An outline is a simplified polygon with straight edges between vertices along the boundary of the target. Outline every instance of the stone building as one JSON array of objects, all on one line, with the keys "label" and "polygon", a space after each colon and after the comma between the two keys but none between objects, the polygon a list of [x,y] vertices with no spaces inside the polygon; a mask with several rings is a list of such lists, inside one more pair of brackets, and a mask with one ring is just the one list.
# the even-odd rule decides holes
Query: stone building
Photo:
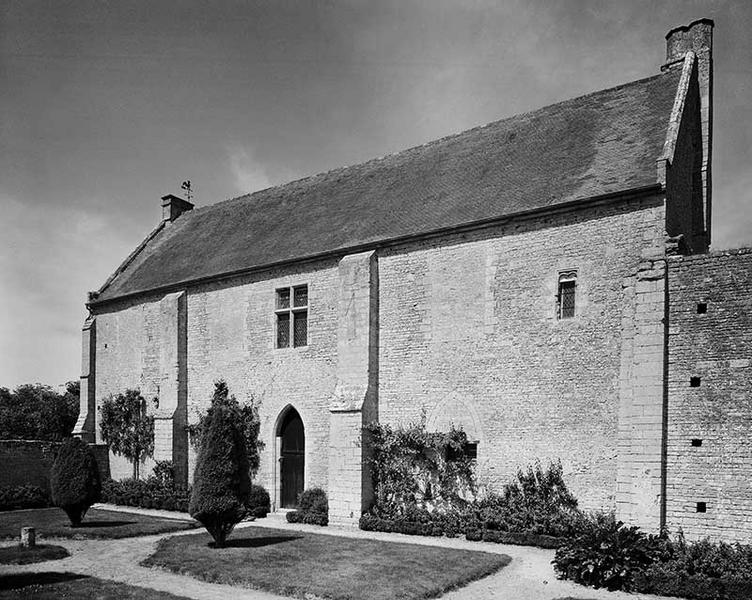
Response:
[{"label": "stone building", "polygon": [[[388,156],[200,208],[170,194],[162,198],[163,220],[90,299],[83,334],[82,406],[77,433],[99,440],[97,404],[109,394],[137,387],[152,406],[156,420],[156,460],[173,459],[180,478],[189,479],[195,459],[185,429],[209,404],[215,380],[222,378],[242,403],[252,397],[260,404],[264,449],[259,477],[277,508],[289,506],[302,487],[321,486],[328,491],[332,521],[354,522],[369,502],[369,483],[360,433],[363,424],[376,419],[390,423],[417,422],[424,414],[429,428],[463,427],[472,441],[480,480],[498,486],[533,460],[561,459],[568,482],[584,508],[614,509],[621,519],[654,530],[663,525],[692,534],[749,541],[752,536],[752,450],[749,443],[752,336],[750,325],[752,252],[710,253],[712,101],[712,20],[703,19],[668,32],[666,62],[653,76],[495,122]],[[128,476],[130,467],[112,456],[113,476]]]}]

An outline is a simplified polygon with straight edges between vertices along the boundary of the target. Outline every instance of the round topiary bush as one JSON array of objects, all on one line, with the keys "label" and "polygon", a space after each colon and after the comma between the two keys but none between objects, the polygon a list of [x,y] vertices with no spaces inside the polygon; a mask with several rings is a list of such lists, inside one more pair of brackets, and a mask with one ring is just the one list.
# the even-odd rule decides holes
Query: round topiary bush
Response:
[{"label": "round topiary bush", "polygon": [[293,523],[303,523],[324,526],[328,525],[328,503],[326,493],[322,488],[312,488],[304,491],[298,496],[297,510],[288,512],[286,516],[287,521]]},{"label": "round topiary bush", "polygon": [[266,489],[262,485],[253,484],[249,495],[248,506],[248,512],[256,518],[265,518],[271,509],[270,496]]},{"label": "round topiary bush", "polygon": [[[214,538],[214,548],[224,547],[226,539],[234,527],[245,516],[251,485],[242,421],[238,410],[232,406],[218,404],[207,418],[198,456],[189,508],[190,515],[201,523]],[[215,393],[226,393],[226,385],[219,381]]]},{"label": "round topiary bush", "polygon": [[69,438],[62,443],[52,467],[50,484],[53,504],[63,509],[69,518],[73,527],[79,526],[89,507],[100,500],[101,494],[101,483],[99,471],[95,456],[87,444],[78,438]]}]

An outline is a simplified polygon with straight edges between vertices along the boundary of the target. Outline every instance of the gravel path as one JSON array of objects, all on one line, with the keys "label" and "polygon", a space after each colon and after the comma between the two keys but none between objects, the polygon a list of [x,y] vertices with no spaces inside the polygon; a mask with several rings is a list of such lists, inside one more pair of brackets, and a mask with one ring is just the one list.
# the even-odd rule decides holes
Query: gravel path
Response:
[{"label": "gravel path", "polygon": [[[512,558],[512,563],[497,573],[442,596],[443,600],[556,600],[566,598],[581,600],[666,600],[657,596],[589,589],[569,582],[557,580],[550,563],[555,552],[537,548],[467,541],[463,539],[431,538],[374,532],[365,532],[352,528],[319,527],[287,523],[273,514],[270,518],[241,524],[237,527],[265,527],[347,537],[456,548],[505,554]],[[140,562],[152,553],[158,540],[169,535],[191,535],[204,530],[193,530],[184,532],[115,540],[54,540],[55,544],[65,546],[72,557],[60,560],[21,566],[0,564],[0,575],[23,572],[71,572],[163,591],[198,600],[218,600],[228,598],[243,600],[278,600],[283,597],[270,593],[225,585],[208,583],[184,576],[139,566]],[[187,518],[179,514],[99,504],[99,508],[174,518]]]}]

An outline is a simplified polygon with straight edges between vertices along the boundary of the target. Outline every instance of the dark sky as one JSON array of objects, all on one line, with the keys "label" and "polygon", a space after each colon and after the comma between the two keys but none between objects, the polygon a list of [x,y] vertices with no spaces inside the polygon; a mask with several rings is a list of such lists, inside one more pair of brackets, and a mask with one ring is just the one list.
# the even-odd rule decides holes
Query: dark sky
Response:
[{"label": "dark sky", "polygon": [[346,164],[352,164],[534,108],[657,73],[665,55],[665,32],[700,17],[715,18],[714,249],[752,244],[752,2],[675,1],[443,1],[439,0],[283,2],[177,1],[141,2],[4,0],[0,10],[0,387],[33,381],[57,384],[78,377],[80,370],[80,331],[86,290],[96,289],[159,220],[161,195],[178,192],[182,180],[192,179],[199,206]]}]

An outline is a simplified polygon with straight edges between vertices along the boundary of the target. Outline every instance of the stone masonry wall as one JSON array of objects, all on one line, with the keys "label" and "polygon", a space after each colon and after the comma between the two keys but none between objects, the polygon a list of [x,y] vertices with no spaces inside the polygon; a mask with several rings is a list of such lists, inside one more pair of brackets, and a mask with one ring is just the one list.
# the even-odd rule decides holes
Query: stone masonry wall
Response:
[{"label": "stone masonry wall", "polygon": [[[187,299],[188,347],[188,421],[197,422],[199,412],[205,411],[211,400],[216,379],[225,378],[231,391],[241,403],[252,397],[260,404],[261,427],[260,438],[265,444],[257,481],[268,489],[273,501],[279,492],[276,449],[279,418],[289,404],[301,415],[305,433],[305,487],[321,486],[326,490],[328,479],[329,429],[329,403],[335,389],[337,353],[337,315],[339,295],[337,261],[333,259],[240,278],[226,283],[209,283],[189,290]],[[277,349],[275,345],[275,289],[300,284],[308,284],[308,346]],[[195,449],[190,446],[191,458],[189,462],[191,473],[195,462]]]},{"label": "stone masonry wall", "polygon": [[[96,380],[95,395],[97,403],[97,411],[95,415],[95,430],[97,442],[102,443],[99,409],[103,400],[111,394],[121,393],[128,389],[139,389],[147,402],[147,409],[153,413],[157,404],[154,399],[159,397],[160,374],[158,366],[162,340],[157,334],[159,323],[161,297],[149,297],[136,301],[123,302],[108,307],[107,312],[98,312],[96,316],[97,335],[96,342],[96,368],[98,375]],[[112,478],[119,479],[132,476],[133,468],[130,462],[120,456],[110,455]],[[141,474],[150,474],[154,464],[153,459],[147,459],[141,466]]]},{"label": "stone masonry wall", "polygon": [[[568,481],[586,509],[616,507],[620,402],[623,395],[624,311],[634,313],[635,298],[624,285],[646,254],[661,254],[664,242],[664,199],[657,196],[546,216],[379,250],[370,260],[371,275],[345,267],[349,259],[334,258],[187,288],[184,295],[187,420],[193,424],[208,406],[216,379],[223,378],[241,403],[253,398],[260,404],[262,452],[258,481],[270,491],[273,503],[278,496],[278,429],[280,416],[290,404],[301,414],[306,435],[305,486],[329,487],[331,456],[343,444],[355,452],[358,426],[374,417],[389,423],[417,421],[424,415],[430,427],[463,426],[478,444],[478,469],[481,480],[498,487],[533,460],[562,460]],[[176,324],[167,328],[165,294],[112,305],[96,315],[97,400],[130,387],[139,387],[154,411],[163,392],[166,365],[173,374]],[[275,349],[275,288],[307,284],[309,292],[309,339],[306,347]],[[559,321],[556,312],[559,273],[577,271],[576,317]],[[339,412],[343,389],[365,392],[373,401],[354,411]],[[130,477],[131,465],[112,456],[113,477]],[[365,500],[368,495],[366,474],[348,467]],[[373,314],[370,319],[353,318],[352,305]],[[357,519],[357,497],[342,515]],[[188,446],[189,480],[195,463],[195,448]],[[339,433],[337,441],[329,439],[333,421]],[[147,461],[141,472],[149,474],[152,464]],[[352,267],[363,262],[353,254]]]},{"label": "stone masonry wall", "polygon": [[[463,424],[478,441],[478,470],[482,481],[498,487],[515,475],[516,469],[536,461],[562,460],[567,481],[585,508],[615,508],[622,343],[622,316],[625,303],[634,301],[622,287],[645,253],[662,254],[664,239],[664,210],[661,197],[605,205],[460,235],[454,235],[383,251],[379,257],[380,298],[379,413],[381,422],[418,422],[425,413],[428,423]],[[576,315],[573,319],[557,320],[556,300],[559,272],[577,270]]]},{"label": "stone masonry wall", "polygon": [[669,302],[667,484],[667,526],[674,532],[681,528],[689,538],[706,537],[752,543],[752,446],[749,441],[752,428],[752,248],[719,252],[699,256],[670,258],[668,266]]},{"label": "stone masonry wall", "polygon": [[[294,406],[303,420],[306,438],[305,485],[327,487],[329,403],[334,391],[336,378],[338,286],[337,261],[333,259],[234,279],[230,282],[213,282],[190,288],[185,292],[186,345],[187,421],[194,424],[210,404],[216,379],[226,379],[231,393],[242,403],[252,398],[259,404],[262,423],[260,438],[265,443],[257,481],[269,490],[273,501],[277,492],[276,437],[279,417],[288,405]],[[178,392],[173,382],[165,383],[182,361],[175,358],[178,323],[176,310],[165,310],[175,302],[162,295],[112,305],[97,315],[97,399],[132,388],[139,388],[148,402],[150,411],[157,413],[166,403],[153,401],[168,389],[171,397]],[[275,289],[299,284],[308,284],[309,297],[308,346],[280,349],[275,348]],[[132,466],[121,457],[111,456],[112,474],[115,479],[132,476]],[[188,480],[192,481],[196,449],[188,445]],[[148,477],[153,466],[151,458],[142,465],[142,474]],[[156,442],[172,443],[168,433],[163,431]]]}]

